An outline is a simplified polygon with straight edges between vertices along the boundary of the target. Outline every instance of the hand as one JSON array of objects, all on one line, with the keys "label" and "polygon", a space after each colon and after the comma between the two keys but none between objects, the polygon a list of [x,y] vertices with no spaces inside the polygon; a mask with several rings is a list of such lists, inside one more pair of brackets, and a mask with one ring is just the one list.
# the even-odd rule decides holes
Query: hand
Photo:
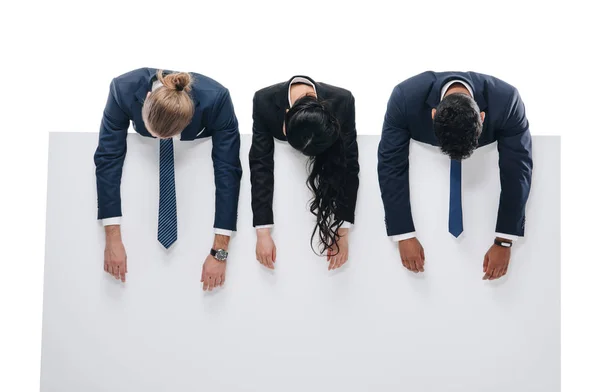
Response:
[{"label": "hand", "polygon": [[274,269],[274,264],[276,260],[276,247],[274,242],[271,236],[269,228],[265,228],[261,229],[257,229],[256,259],[264,266],[270,269]]},{"label": "hand", "polygon": [[341,229],[341,227],[338,231],[339,239],[337,245],[327,249],[327,260],[329,263],[328,270],[333,270],[340,267],[345,264],[348,258],[348,228]]},{"label": "hand", "polygon": [[416,273],[420,272],[424,272],[424,267],[425,259],[424,250],[417,238],[415,237],[400,241],[398,245],[401,259],[404,267],[411,271]]},{"label": "hand", "polygon": [[120,226],[106,226],[106,244],[104,254],[104,270],[115,278],[124,282],[126,281],[127,265],[127,256],[120,234]]},{"label": "hand", "polygon": [[205,260],[203,267],[202,272],[201,282],[203,283],[203,290],[206,291],[206,290],[211,291],[215,288],[222,286],[225,282],[226,262],[219,261],[211,255],[209,254]]},{"label": "hand", "polygon": [[[483,270],[484,273],[483,280],[494,280],[502,277],[507,273],[511,252],[511,248],[499,246],[494,244],[490,248],[484,257]],[[504,242],[510,242],[509,240],[501,239]]]}]

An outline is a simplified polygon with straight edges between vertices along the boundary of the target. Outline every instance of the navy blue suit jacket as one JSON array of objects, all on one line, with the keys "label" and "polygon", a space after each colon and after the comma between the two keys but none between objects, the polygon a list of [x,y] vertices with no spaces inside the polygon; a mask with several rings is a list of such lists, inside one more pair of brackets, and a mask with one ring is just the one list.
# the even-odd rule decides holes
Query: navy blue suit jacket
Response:
[{"label": "navy blue suit jacket", "polygon": [[479,147],[484,146],[497,141],[501,187],[501,191],[496,228],[496,232],[520,236],[524,236],[525,222],[525,207],[529,195],[533,165],[531,137],[523,103],[516,88],[492,76],[471,72],[436,72],[428,71],[410,78],[395,87],[388,103],[378,154],[378,170],[381,193],[385,211],[387,234],[391,236],[415,231],[411,211],[409,185],[409,143],[411,138],[435,146],[439,145],[433,129],[432,111],[440,102],[442,86],[451,80],[458,79],[470,85],[479,108],[486,113],[482,133],[479,139]]},{"label": "navy blue suit jacket", "polygon": [[[237,213],[239,193],[242,170],[239,158],[240,138],[237,120],[228,90],[217,82],[203,75],[191,73],[193,79],[191,95],[195,108],[193,119],[181,134],[181,140],[186,141],[209,137],[213,138],[212,156],[216,189],[216,201],[214,227],[229,230],[236,230]],[[130,72],[113,79],[101,124],[98,147],[94,156],[96,168],[98,203],[98,219],[122,216],[121,206],[120,187],[123,165],[127,149],[126,140],[130,120],[136,132],[143,136],[152,137],[146,128],[142,119],[142,105],[156,77],[157,69],[141,68]]]}]

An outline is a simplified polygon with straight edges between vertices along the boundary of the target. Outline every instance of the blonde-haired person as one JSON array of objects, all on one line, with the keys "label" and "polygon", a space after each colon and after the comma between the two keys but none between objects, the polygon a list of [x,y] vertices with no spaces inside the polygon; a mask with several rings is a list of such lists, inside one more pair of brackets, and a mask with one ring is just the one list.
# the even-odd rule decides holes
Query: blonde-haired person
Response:
[{"label": "blonde-haired person", "polygon": [[95,155],[98,202],[98,217],[105,227],[106,243],[104,259],[104,270],[124,283],[127,270],[127,258],[120,231],[121,213],[120,185],[123,165],[127,147],[126,140],[130,121],[138,134],[159,139],[159,205],[157,239],[167,249],[177,240],[177,217],[173,139],[188,141],[209,137],[213,139],[212,155],[216,188],[215,217],[214,224],[215,234],[212,248],[205,260],[201,278],[204,290],[210,290],[224,284],[228,244],[232,232],[236,230],[237,213],[240,183],[242,172],[239,156],[240,139],[237,120],[228,90],[216,81],[200,74],[157,70],[150,68],[140,68],[113,79],[101,124],[99,142]]}]

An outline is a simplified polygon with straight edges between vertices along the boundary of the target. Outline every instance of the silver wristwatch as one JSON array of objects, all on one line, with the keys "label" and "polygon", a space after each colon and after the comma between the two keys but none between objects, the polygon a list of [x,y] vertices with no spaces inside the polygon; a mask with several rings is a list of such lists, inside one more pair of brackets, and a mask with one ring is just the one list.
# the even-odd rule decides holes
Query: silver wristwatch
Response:
[{"label": "silver wristwatch", "polygon": [[228,256],[228,252],[227,251],[223,249],[216,249],[218,250],[213,249],[212,248],[210,254],[216,259],[219,261],[224,262],[226,261]]}]

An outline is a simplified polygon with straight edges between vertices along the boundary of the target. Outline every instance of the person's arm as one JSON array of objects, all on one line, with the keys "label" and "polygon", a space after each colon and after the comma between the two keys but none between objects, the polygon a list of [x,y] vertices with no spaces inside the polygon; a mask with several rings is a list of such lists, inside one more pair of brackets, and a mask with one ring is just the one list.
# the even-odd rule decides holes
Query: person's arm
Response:
[{"label": "person's arm", "polygon": [[[127,113],[122,109],[119,93],[114,79],[110,86],[110,90],[101,123],[98,146],[94,156],[94,160],[96,167],[96,174],[98,205],[98,219],[118,218],[122,216],[120,189],[122,170],[127,148],[126,139],[130,119]],[[112,223],[118,223],[118,219],[113,219]]]},{"label": "person's arm", "polygon": [[253,216],[253,225],[256,229],[257,236],[256,259],[267,268],[273,269],[276,258],[276,247],[270,232],[274,222],[273,215],[274,169],[274,142],[273,137],[269,132],[259,110],[260,100],[255,93],[253,101],[253,132],[252,143],[249,154],[249,160],[251,175],[251,192]]},{"label": "person's arm", "polygon": [[212,155],[215,185],[215,213],[214,226],[216,235],[231,235],[231,232],[236,230],[238,205],[242,169],[239,157],[240,139],[238,123],[228,89],[224,91],[217,99],[213,108],[209,127],[212,131]]},{"label": "person's arm", "polygon": [[425,256],[423,248],[417,238],[412,217],[410,201],[409,172],[409,156],[410,134],[408,127],[406,112],[405,98],[401,89],[396,86],[389,100],[385,116],[381,139],[378,151],[378,168],[379,182],[385,213],[385,218],[387,233],[391,240],[397,242],[402,263],[409,270],[416,273],[424,271]]},{"label": "person's arm", "polygon": [[116,82],[112,80],[101,123],[98,146],[94,156],[94,160],[96,167],[97,197],[98,205],[98,219],[101,219],[105,228],[105,236],[106,244],[105,248],[104,265],[105,271],[124,282],[127,269],[127,257],[122,241],[120,227],[120,220],[122,215],[120,189],[122,170],[127,148],[126,139],[130,118],[122,106]]},{"label": "person's arm", "polygon": [[391,237],[415,232],[412,216],[410,201],[409,174],[409,151],[410,135],[406,118],[403,92],[396,86],[389,100],[378,150],[378,174],[382,200],[384,205],[387,234]]},{"label": "person's arm", "polygon": [[501,190],[496,229],[496,236],[511,239],[510,236],[523,237],[525,229],[525,210],[530,191],[533,166],[532,153],[532,144],[528,121],[526,117],[524,105],[516,89],[507,107],[506,121],[499,133],[497,148],[499,152],[499,163]]},{"label": "person's arm", "polygon": [[[525,210],[530,191],[533,166],[531,137],[523,103],[516,89],[508,101],[505,116],[505,123],[500,126],[498,141],[500,179],[501,185],[501,191],[496,228],[496,238],[502,242],[513,242],[516,238],[524,236],[525,228]],[[507,273],[511,254],[511,248],[493,244],[485,255],[483,264],[484,280],[492,280],[500,278]]]},{"label": "person's arm", "polygon": [[358,175],[360,170],[359,161],[356,126],[355,119],[355,100],[352,95],[348,102],[344,117],[341,123],[341,130],[346,152],[346,161],[347,169],[345,173],[345,182],[344,197],[340,204],[341,207],[336,211],[336,215],[344,221],[342,228],[349,228],[354,222],[358,188],[359,186],[359,179]]},{"label": "person's arm", "polygon": [[252,143],[249,154],[249,160],[251,175],[251,190],[253,217],[253,225],[257,230],[270,228],[274,222],[272,205],[273,203],[274,181],[274,142],[273,137],[268,131],[258,108],[259,103],[256,94],[253,101],[253,130]]}]

